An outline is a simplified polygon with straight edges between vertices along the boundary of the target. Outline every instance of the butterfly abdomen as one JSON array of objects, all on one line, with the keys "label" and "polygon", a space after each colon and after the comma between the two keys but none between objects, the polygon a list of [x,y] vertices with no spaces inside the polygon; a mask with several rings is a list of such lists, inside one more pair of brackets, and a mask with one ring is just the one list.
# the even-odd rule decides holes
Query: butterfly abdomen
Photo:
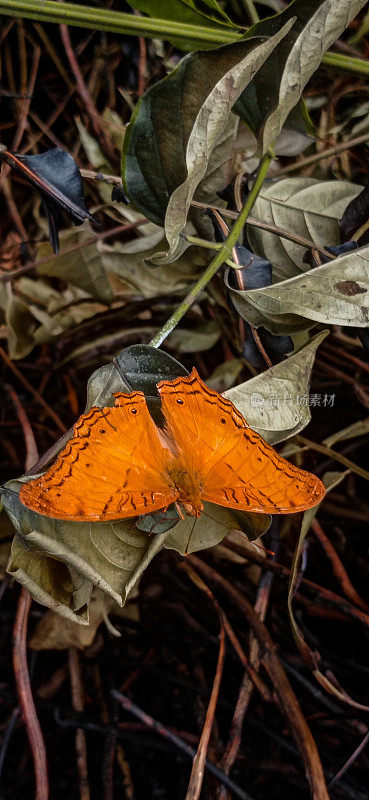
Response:
[{"label": "butterfly abdomen", "polygon": [[202,487],[196,473],[190,473],[184,466],[179,458],[174,458],[168,469],[168,478],[170,483],[178,493],[178,502],[183,505],[187,514],[193,516],[200,516],[203,509],[203,503],[201,497],[201,493]]}]

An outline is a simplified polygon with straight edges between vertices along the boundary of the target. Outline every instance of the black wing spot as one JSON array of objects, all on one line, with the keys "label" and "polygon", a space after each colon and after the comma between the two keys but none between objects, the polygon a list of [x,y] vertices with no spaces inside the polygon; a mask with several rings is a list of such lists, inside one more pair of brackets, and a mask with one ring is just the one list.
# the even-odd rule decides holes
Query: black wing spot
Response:
[{"label": "black wing spot", "polygon": [[103,428],[99,429],[99,433],[102,434],[106,434],[106,429],[101,429]]},{"label": "black wing spot", "polygon": [[183,405],[184,403],[183,399],[179,398],[178,397],[176,401],[178,405]]},{"label": "black wing spot", "polygon": [[133,407],[130,408],[130,413],[134,415],[138,414],[137,413],[137,408]]},{"label": "black wing spot", "polygon": [[226,419],[223,417],[221,418],[220,419],[221,424],[224,424],[222,425],[226,424]]}]

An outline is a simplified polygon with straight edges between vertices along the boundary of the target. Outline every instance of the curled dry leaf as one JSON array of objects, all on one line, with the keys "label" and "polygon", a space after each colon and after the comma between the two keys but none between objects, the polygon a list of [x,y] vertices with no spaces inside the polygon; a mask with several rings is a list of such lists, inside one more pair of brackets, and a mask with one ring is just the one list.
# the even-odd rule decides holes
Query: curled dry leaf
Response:
[{"label": "curled dry leaf", "polygon": [[14,295],[11,285],[7,283],[0,283],[0,322],[5,324],[7,329],[7,340],[9,357],[14,360],[23,358],[34,348],[34,333],[37,327],[37,324],[26,303]]},{"label": "curled dry leaf", "polygon": [[308,396],[310,376],[317,348],[327,335],[329,331],[323,331],[312,338],[309,342],[286,359],[248,381],[225,392],[224,396],[233,402],[245,417],[252,428],[262,435],[265,440],[272,444],[280,442],[298,433],[309,423],[311,416],[308,403],[301,402],[304,396]]},{"label": "curled dry leaf", "polygon": [[113,298],[113,293],[108,280],[106,269],[100,254],[93,240],[96,236],[87,222],[78,230],[69,230],[60,235],[61,251],[58,255],[51,255],[49,246],[45,243],[39,244],[35,261],[40,262],[37,267],[37,274],[53,278],[58,278],[80,288],[92,297],[105,303],[110,303]]},{"label": "curled dry leaf", "polygon": [[[328,324],[337,324],[367,327],[367,313],[368,251],[365,247],[345,254],[312,270],[304,260],[305,248],[266,231],[260,231],[249,225],[247,231],[251,246],[257,253],[270,261],[272,265],[273,285],[245,291],[241,291],[230,285],[227,275],[225,279],[235,307],[244,319],[257,327],[263,325],[274,334],[288,333],[311,327],[312,320]],[[253,214],[259,218],[304,235],[320,246],[340,242],[339,221],[349,201],[360,193],[361,187],[345,181],[321,181],[305,178],[294,178],[267,185],[262,191],[254,207]]]},{"label": "curled dry leaf", "polygon": [[[252,215],[256,219],[270,223],[303,236],[321,246],[340,244],[340,220],[347,206],[361,191],[361,186],[342,180],[322,181],[313,178],[297,177],[264,184],[253,208]],[[273,283],[294,277],[302,272],[306,272],[309,268],[304,259],[306,251],[305,247],[266,231],[247,224],[247,235],[250,246],[253,251],[271,262],[273,271]]]},{"label": "curled dry leaf", "polygon": [[[224,46],[214,51],[192,53],[185,57],[173,72],[146,92],[135,110],[125,138],[122,167],[124,187],[132,200],[149,219],[160,225],[164,222],[165,232],[169,247],[168,254],[150,260],[157,265],[172,261],[181,254],[187,244],[179,237],[185,227],[191,200],[207,173],[211,156],[220,143],[226,143],[226,154],[221,158],[219,150],[216,157],[218,162],[229,158],[229,144],[235,132],[237,120],[229,116],[233,105],[247,84],[276,45],[286,34],[293,22],[289,21],[277,33],[266,41],[255,39]],[[214,194],[215,185],[213,173],[211,188]],[[225,187],[218,184],[218,190]],[[214,173],[214,164],[210,169]]]},{"label": "curled dry leaf", "polygon": [[235,110],[249,125],[258,138],[258,155],[263,155],[274,142],[289,114],[299,101],[303,88],[318,67],[325,52],[347,27],[352,20],[366,4],[365,0],[294,0],[279,14],[263,20],[252,27],[247,35],[256,36],[271,36],[284,24],[293,17],[295,22],[286,37],[274,50],[258,73],[243,93]]},{"label": "curled dry leaf", "polygon": [[28,643],[31,649],[38,650],[56,649],[61,650],[76,646],[79,650],[86,648],[93,642],[100,624],[106,620],[109,613],[114,612],[123,615],[126,611],[128,616],[137,618],[137,613],[133,614],[130,604],[123,610],[99,589],[93,589],[89,605],[89,625],[81,625],[56,613],[50,609],[46,611],[34,630]]},{"label": "curled dry leaf", "polygon": [[59,252],[59,229],[61,216],[60,211],[65,212],[73,220],[74,224],[79,225],[87,219],[96,221],[86,208],[81,175],[78,166],[70,154],[60,147],[55,147],[43,153],[35,155],[25,155],[2,150],[0,154],[0,161],[3,160],[25,180],[37,189],[43,201],[49,226],[49,238],[55,254]]},{"label": "curled dry leaf", "polygon": [[18,533],[13,542],[8,571],[21,583],[26,586],[37,601],[78,624],[89,624],[88,609],[92,587],[97,586],[110,598],[120,605],[124,604],[128,591],[126,587],[137,581],[148,561],[154,542],[156,548],[160,542],[160,536],[150,541],[149,537],[135,528],[132,520],[110,524],[64,523],[29,512],[20,502],[18,498],[21,481],[9,481],[3,494],[4,505]]},{"label": "curled dry leaf", "polygon": [[191,247],[173,264],[163,266],[159,269],[154,271],[146,262],[153,258],[163,244],[164,232],[161,228],[150,237],[144,237],[125,244],[117,243],[110,245],[103,243],[98,243],[97,248],[112,285],[115,291],[128,297],[139,296],[146,298],[152,298],[162,295],[168,296],[173,295],[180,297],[186,294],[190,288],[204,270],[208,261],[207,252],[204,248],[196,247]]},{"label": "curled dry leaf", "polygon": [[232,290],[232,300],[240,314],[254,325],[264,325],[274,333],[286,331],[292,332],[304,328],[311,327],[311,321],[320,322],[324,324],[367,327],[369,323],[369,246],[345,254],[308,272],[271,286],[246,292]]},{"label": "curled dry leaf", "polygon": [[[224,537],[229,529],[242,529],[252,538],[256,538],[269,527],[269,515],[236,513],[214,505],[206,506],[206,513],[193,525],[193,519],[180,520],[171,530],[151,535],[136,527],[133,519],[112,523],[84,523],[55,520],[30,511],[19,502],[18,494],[24,478],[6,483],[3,495],[3,503],[17,532],[13,542],[8,571],[30,590],[36,600],[79,624],[88,624],[88,610],[92,586],[98,587],[114,602],[122,605],[154,556],[165,546],[183,553],[214,546]],[[283,440],[300,430],[310,419],[309,408],[294,402],[291,407],[287,402],[274,406],[272,398],[287,395],[295,399],[304,391],[308,392],[308,382],[316,348],[326,333],[321,333],[288,359],[255,378],[225,393],[247,419],[250,425],[272,443]],[[157,421],[160,415],[156,384],[162,378],[171,379],[186,372],[180,363],[168,355],[149,346],[135,345],[122,352],[113,363],[100,368],[91,376],[88,387],[88,406],[112,402],[112,391],[143,389],[150,409]]]}]

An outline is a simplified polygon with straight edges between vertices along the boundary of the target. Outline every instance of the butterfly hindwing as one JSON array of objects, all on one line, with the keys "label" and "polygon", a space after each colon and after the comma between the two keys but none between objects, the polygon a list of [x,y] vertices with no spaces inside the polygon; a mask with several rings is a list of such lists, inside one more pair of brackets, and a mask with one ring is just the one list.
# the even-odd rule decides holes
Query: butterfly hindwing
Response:
[{"label": "butterfly hindwing", "polygon": [[177,498],[165,478],[170,453],[161,443],[157,429],[149,413],[143,393],[135,392],[131,394],[115,394],[115,407],[98,408],[94,407],[81,417],[74,427],[74,434],[51,467],[44,474],[22,486],[20,493],[21,502],[34,511],[54,518],[79,521],[107,521],[127,518],[159,510],[170,504]]},{"label": "butterfly hindwing", "polygon": [[270,513],[289,513],[304,510],[318,503],[326,492],[319,479],[309,473],[299,469],[285,460],[255,432],[248,427],[243,417],[231,402],[207,387],[194,369],[190,376],[158,384],[168,431],[175,443],[185,468],[198,478],[202,499],[227,507],[247,511]]}]

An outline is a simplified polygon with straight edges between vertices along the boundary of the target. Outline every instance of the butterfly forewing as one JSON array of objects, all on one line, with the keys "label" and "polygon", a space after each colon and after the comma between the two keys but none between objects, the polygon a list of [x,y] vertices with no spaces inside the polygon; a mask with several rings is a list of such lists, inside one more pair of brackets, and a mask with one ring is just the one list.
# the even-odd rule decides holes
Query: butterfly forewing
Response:
[{"label": "butterfly forewing", "polygon": [[185,469],[197,476],[202,499],[224,506],[241,510],[269,513],[289,513],[304,510],[317,504],[324,497],[325,490],[320,480],[309,473],[299,469],[281,457],[255,432],[250,428],[232,403],[207,387],[194,369],[190,376],[159,384],[159,390],[162,400],[164,414],[170,435],[174,440]]},{"label": "butterfly forewing", "polygon": [[55,518],[79,521],[97,520],[104,521],[128,518],[162,509],[178,498],[166,479],[168,463],[172,457],[168,449],[162,446],[157,429],[149,413],[144,396],[140,391],[129,395],[117,393],[114,408],[92,408],[78,420],[74,428],[74,435],[58,456],[56,461],[44,475],[21,486],[20,497],[22,503],[34,511]]}]

